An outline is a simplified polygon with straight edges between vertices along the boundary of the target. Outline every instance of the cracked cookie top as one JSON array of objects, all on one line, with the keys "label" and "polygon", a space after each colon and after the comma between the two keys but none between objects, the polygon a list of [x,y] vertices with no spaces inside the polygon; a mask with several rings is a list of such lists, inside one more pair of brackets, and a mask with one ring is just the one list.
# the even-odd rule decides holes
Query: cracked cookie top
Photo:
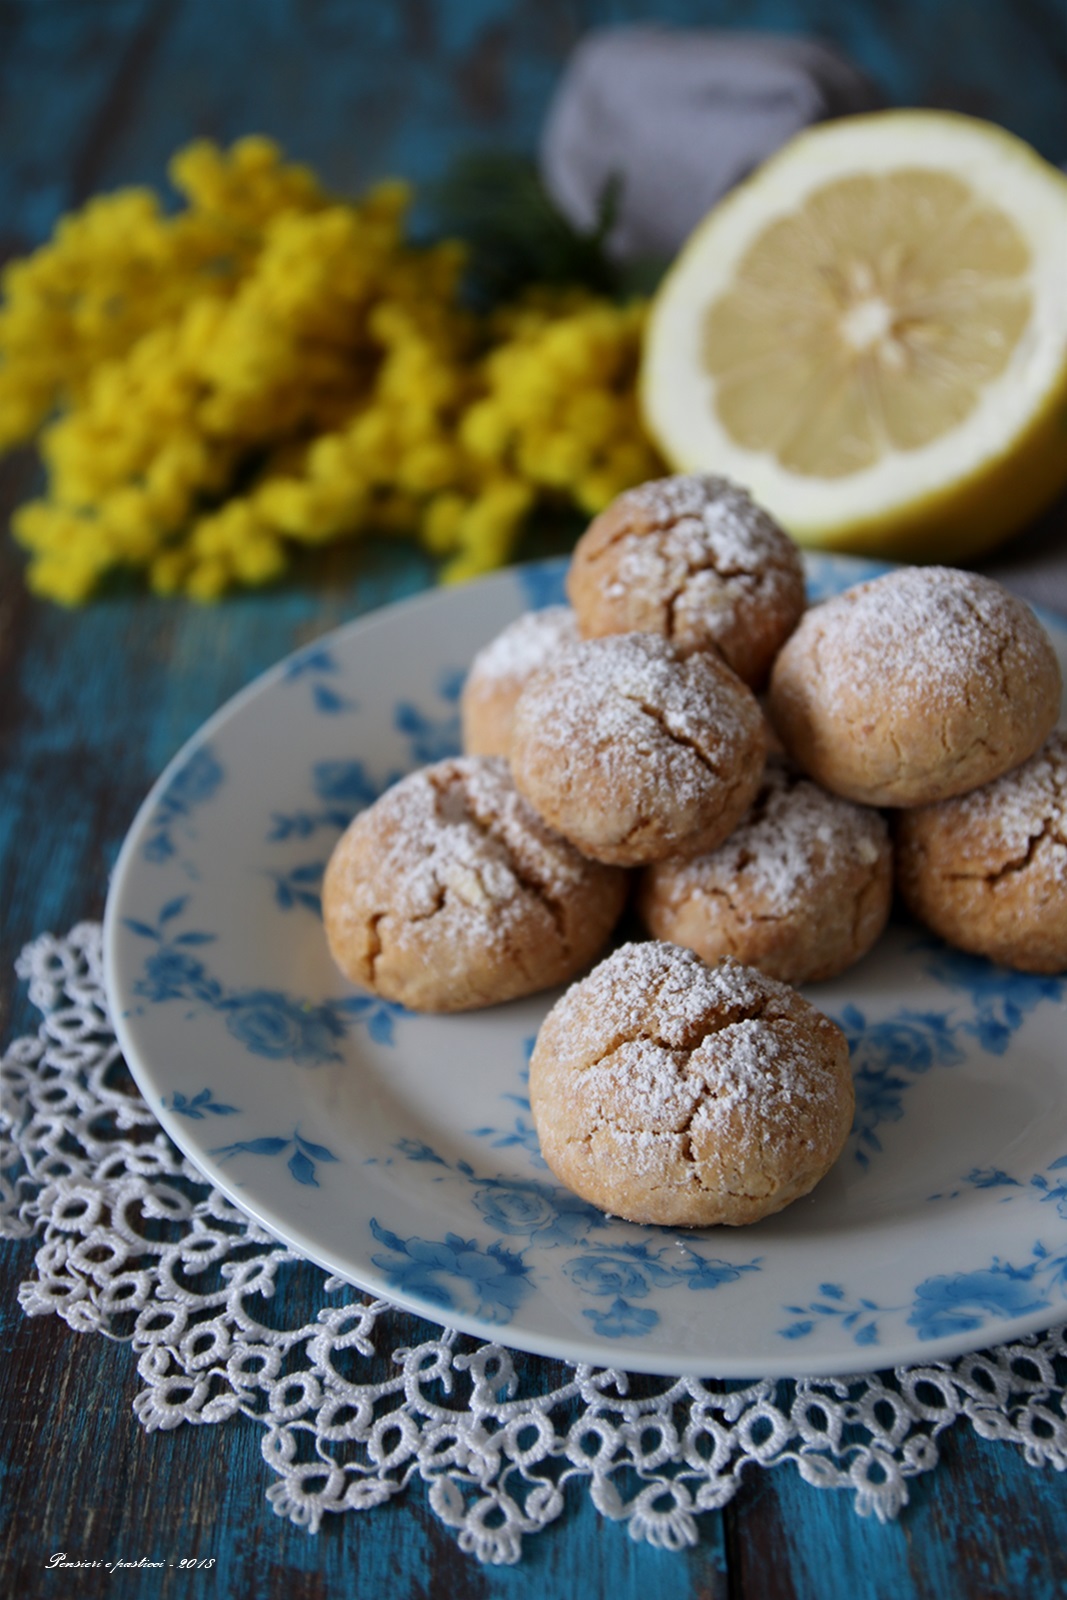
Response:
[{"label": "cracked cookie top", "polygon": [[460,705],[464,752],[468,754],[508,756],[510,751],[514,711],[519,695],[534,672],[579,638],[574,611],[568,606],[559,605],[524,614],[506,627],[475,656],[463,687]]},{"label": "cracked cookie top", "polygon": [[590,857],[620,865],[639,865],[671,855],[715,848],[739,822],[758,789],[765,750],[764,719],[753,694],[719,658],[706,653],[684,657],[672,644],[654,635],[631,633],[577,643],[533,675],[516,706],[511,758],[516,785],[546,821]]},{"label": "cracked cookie top", "polygon": [[323,884],[323,915],[332,955],[346,976],[372,991],[417,1010],[458,1011],[497,1003],[570,979],[599,953],[622,909],[626,888],[624,874],[586,859],[542,821],[515,789],[504,759],[471,756],[438,762],[399,781],[353,821],[332,853]]},{"label": "cracked cookie top", "polygon": [[917,806],[966,792],[1017,766],[1037,749],[1056,723],[1062,689],[1055,650],[1030,608],[990,578],[946,567],[909,567],[859,585],[809,610],[775,661],[769,689],[769,715],[789,754],[824,786],[851,799],[874,805]]},{"label": "cracked cookie top", "polygon": [[740,825],[717,850],[684,860],[670,859],[648,868],[642,879],[638,903],[644,923],[656,937],[690,947],[710,962],[728,954],[795,985],[835,976],[860,959],[873,945],[888,919],[892,892],[892,858],[887,825],[881,813],[833,795],[773,757],[768,762],[756,799]]},{"label": "cracked cookie top", "polygon": [[560,1181],[602,1209],[630,1220],[681,1226],[749,1223],[771,1214],[810,1191],[838,1157],[851,1125],[854,1101],[847,1042],[838,1027],[788,986],[728,958],[711,968],[690,951],[665,942],[623,945],[566,992],[544,1021],[530,1062],[531,1105],[545,1160]]},{"label": "cracked cookie top", "polygon": [[658,634],[671,640],[683,653],[714,648],[752,688],[762,686],[775,655],[805,609],[805,583],[799,550],[776,522],[741,489],[724,478],[706,475],[682,475],[653,481],[623,493],[592,522],[575,548],[566,586],[584,638],[634,631]]},{"label": "cracked cookie top", "polygon": [[1055,730],[1040,751],[1016,769],[964,796],[902,813],[896,831],[897,875],[902,894],[910,909],[949,943],[1023,971],[1055,973],[1067,970],[1067,731]]}]

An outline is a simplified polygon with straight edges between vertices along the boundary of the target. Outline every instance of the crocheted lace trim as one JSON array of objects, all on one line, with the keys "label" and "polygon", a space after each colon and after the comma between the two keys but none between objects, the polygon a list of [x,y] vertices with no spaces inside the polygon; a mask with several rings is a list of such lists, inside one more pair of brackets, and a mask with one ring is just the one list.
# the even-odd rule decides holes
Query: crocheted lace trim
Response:
[{"label": "crocheted lace trim", "polygon": [[792,1463],[812,1486],[851,1489],[857,1513],[891,1519],[907,1503],[909,1479],[934,1467],[943,1430],[965,1417],[982,1437],[1015,1444],[1032,1466],[1067,1467],[1067,1328],[943,1363],[851,1378],[722,1385],[710,1381],[633,1378],[618,1370],[546,1364],[420,1321],[301,1260],[214,1190],[166,1137],[132,1083],[111,1027],[102,980],[100,927],[85,922],[60,939],[45,934],[25,949],[16,967],[43,1019],[36,1035],[17,1039],[0,1062],[0,1234],[39,1239],[34,1273],[18,1290],[26,1315],[58,1314],[74,1329],[129,1342],[142,1384],[134,1409],[146,1430],[221,1423],[241,1413],[262,1425],[262,1454],[275,1479],[266,1492],[274,1511],[315,1532],[325,1514],[380,1505],[421,1479],[434,1514],[483,1562],[517,1562],[525,1536],[542,1530],[562,1512],[566,1483],[581,1480],[601,1515],[626,1524],[632,1537],[675,1550],[698,1541],[700,1513],[721,1508],[737,1493],[745,1467]]}]

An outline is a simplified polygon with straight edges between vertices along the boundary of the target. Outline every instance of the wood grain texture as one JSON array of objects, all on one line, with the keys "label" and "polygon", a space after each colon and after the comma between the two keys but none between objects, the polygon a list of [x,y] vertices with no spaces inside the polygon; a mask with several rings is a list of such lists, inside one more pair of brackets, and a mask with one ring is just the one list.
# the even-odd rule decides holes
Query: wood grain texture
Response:
[{"label": "wood grain texture", "polygon": [[399,173],[419,182],[439,176],[455,153],[483,144],[533,151],[561,64],[586,27],[654,20],[685,26],[810,33],[840,47],[871,75],[893,104],[945,107],[991,118],[1027,139],[1051,161],[1067,160],[1063,113],[1067,68],[1062,9],[1057,0],[899,0],[879,7],[842,0],[498,0],[228,0],[45,0],[0,0],[0,242],[36,243],[60,213],[92,187],[161,182],[168,156],[183,141],[201,134],[228,140],[250,131],[270,132],[342,191],[355,192],[384,173]]},{"label": "wood grain texture", "polygon": [[[913,1485],[911,1507],[890,1527],[856,1517],[848,1495],[812,1490],[789,1468],[751,1476],[724,1514],[702,1517],[700,1546],[678,1555],[648,1548],[597,1516],[581,1488],[557,1526],[530,1542],[521,1568],[480,1569],[430,1514],[418,1483],[392,1505],[331,1519],[314,1538],[273,1515],[263,1495],[273,1477],[260,1456],[262,1430],[250,1421],[146,1436],[131,1412],[139,1384],[130,1350],[18,1310],[15,1286],[32,1271],[32,1244],[0,1246],[0,1424],[3,1430],[0,1566],[5,1592],[22,1597],[341,1597],[383,1594],[431,1600],[603,1596],[616,1600],[831,1600],[838,1594],[882,1600],[1051,1600],[1067,1591],[1065,1483],[962,1427],[947,1439],[938,1471]],[[561,62],[587,25],[638,20],[811,32],[837,43],[875,77],[893,102],[951,106],[999,119],[1057,161],[1067,156],[1062,118],[1067,72],[1059,1],[900,0],[880,7],[816,0],[334,0],[0,0],[0,258],[43,239],[61,210],[97,189],[135,180],[160,185],[168,154],[190,136],[269,132],[341,190],[356,191],[386,172],[433,179],[456,152],[489,143],[531,151]],[[36,1024],[11,968],[17,949],[34,934],[102,914],[108,871],[138,803],[169,757],[230,694],[285,653],[342,621],[432,582],[432,563],[402,544],[381,541],[308,559],[288,587],[202,609],[115,589],[90,609],[72,614],[30,600],[20,584],[21,557],[6,537],[0,549],[0,1018],[5,1041]],[[44,1562],[58,1549],[83,1558],[216,1556],[211,1574],[48,1575]],[[29,493],[34,467],[15,459],[0,474],[0,512]]]},{"label": "wood grain texture", "polygon": [[747,1501],[731,1516],[730,1569],[740,1595],[759,1595],[762,1600],[821,1600],[840,1594],[871,1600],[949,1600],[1000,1600],[1006,1596],[1044,1600],[1062,1600],[1067,1578],[1063,1539],[1064,1487],[1057,1474],[1038,1475],[1034,1493],[1017,1499],[1007,1480],[1016,1477],[1000,1449],[976,1438],[969,1428],[958,1428],[942,1440],[942,1457],[934,1473],[912,1482],[909,1505],[898,1520],[885,1524],[857,1518],[846,1492],[829,1491],[815,1496],[792,1470],[765,1474],[752,1483]]}]

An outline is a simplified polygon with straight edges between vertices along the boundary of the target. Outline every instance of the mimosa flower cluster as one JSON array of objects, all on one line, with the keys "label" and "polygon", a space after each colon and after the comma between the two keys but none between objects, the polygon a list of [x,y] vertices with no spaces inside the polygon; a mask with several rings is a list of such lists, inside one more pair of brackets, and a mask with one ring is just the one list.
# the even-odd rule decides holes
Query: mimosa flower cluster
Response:
[{"label": "mimosa flower cluster", "polygon": [[273,142],[247,137],[226,152],[203,140],[177,154],[169,170],[185,208],[168,215],[150,190],[129,189],[95,200],[59,224],[50,243],[5,270],[0,308],[0,450],[37,437],[47,472],[47,493],[17,510],[14,536],[30,552],[27,579],[34,592],[65,603],[83,602],[112,568],[137,568],[157,591],[211,600],[233,586],[261,584],[283,573],[295,549],[375,531],[414,535],[442,561],[446,580],[464,579],[509,560],[530,512],[548,503],[592,515],[622,490],[663,470],[640,425],[634,389],[645,305],[622,305],[579,288],[530,290],[518,302],[475,313],[460,293],[465,249],[454,239],[419,247],[405,241],[408,186],[387,181],[353,204],[328,195],[308,169],[286,162]]}]

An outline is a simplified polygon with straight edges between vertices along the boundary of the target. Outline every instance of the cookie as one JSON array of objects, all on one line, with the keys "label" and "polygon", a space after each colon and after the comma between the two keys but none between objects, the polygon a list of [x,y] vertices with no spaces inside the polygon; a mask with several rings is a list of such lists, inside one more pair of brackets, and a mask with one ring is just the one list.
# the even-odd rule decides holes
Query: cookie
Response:
[{"label": "cookie", "polygon": [[326,870],[321,903],[332,958],[350,980],[416,1011],[449,1012],[483,1007],[569,980],[600,952],[621,912],[627,889],[625,874],[587,860],[543,823],[515,789],[504,759],[475,757],[444,760],[402,779],[355,819],[335,847]]},{"label": "cookie", "polygon": [[577,622],[571,607],[559,605],[524,614],[509,625],[475,656],[464,684],[460,702],[463,750],[471,755],[509,755],[514,711],[518,697],[533,672],[556,656],[562,648],[578,640]]},{"label": "cookie", "polygon": [[590,857],[618,865],[639,865],[673,854],[715,848],[740,821],[758,788],[765,746],[763,717],[754,695],[719,658],[703,652],[684,658],[670,642],[653,635],[633,633],[580,642],[532,676],[516,707],[510,762],[517,786],[546,821]]},{"label": "cookie", "polygon": [[1067,732],[1056,730],[1041,750],[1018,768],[965,796],[900,814],[896,831],[897,876],[902,895],[912,912],[949,943],[1012,968],[1036,973],[1058,973],[1067,970]]},{"label": "cookie", "polygon": [[557,1001],[540,1029],[530,1064],[530,1101],[544,1159],[560,1182],[603,1210],[636,1222],[676,1226],[739,1225],[758,1221],[810,1192],[837,1159],[851,1127],[854,1099],[847,1041],[838,1027],[791,988],[729,958],[711,968],[692,952],[665,942],[622,945]]},{"label": "cookie", "polygon": [[880,936],[890,912],[893,880],[892,854],[887,823],[879,812],[832,795],[778,761],[769,761],[757,797],[741,824],[717,850],[685,860],[668,859],[645,870],[638,893],[638,911],[653,936],[689,947],[709,963],[727,955],[793,985],[835,977],[865,955]]},{"label": "cookie", "polygon": [[799,550],[775,521],[740,488],[721,477],[694,475],[659,479],[623,493],[593,521],[576,546],[567,579],[567,591],[584,638],[641,630],[669,638],[683,653],[714,648],[748,685],[761,687],[776,654],[797,623],[805,607],[805,581]]},{"label": "cookie", "polygon": [[1030,608],[988,577],[944,567],[908,567],[864,583],[810,610],[781,651],[772,670],[768,700],[769,715],[790,756],[824,787],[864,804],[898,807],[920,805],[961,794],[995,778],[1028,758],[1045,740],[1058,718],[1061,688],[1059,664],[1052,645]]}]

